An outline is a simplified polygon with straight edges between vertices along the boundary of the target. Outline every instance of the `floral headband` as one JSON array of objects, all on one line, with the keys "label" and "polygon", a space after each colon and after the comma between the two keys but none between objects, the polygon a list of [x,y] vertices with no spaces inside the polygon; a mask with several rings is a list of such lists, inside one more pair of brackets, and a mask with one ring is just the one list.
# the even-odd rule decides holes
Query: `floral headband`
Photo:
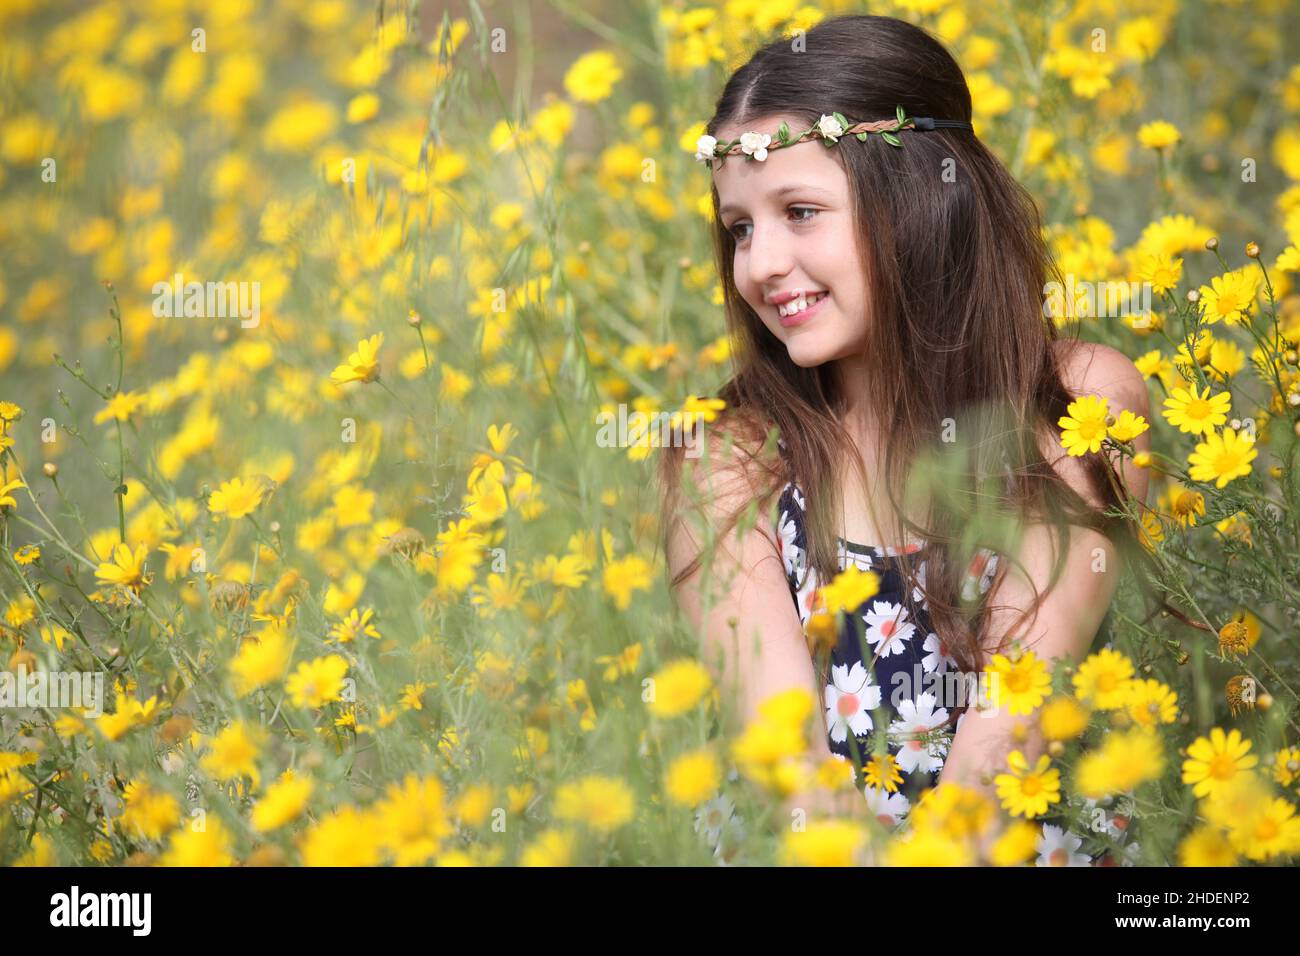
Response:
[{"label": "floral headband", "polygon": [[697,141],[695,159],[703,163],[711,163],[715,157],[725,162],[726,156],[741,153],[751,160],[764,161],[770,150],[796,145],[809,136],[821,138],[827,147],[833,146],[842,136],[855,135],[859,141],[864,141],[872,134],[878,134],[889,145],[902,148],[902,141],[894,134],[905,129],[929,131],[942,127],[974,130],[969,121],[937,119],[929,117],[908,117],[901,106],[897,106],[895,120],[882,120],[851,123],[839,112],[821,116],[817,124],[793,138],[788,125],[783,121],[777,131],[775,144],[771,134],[751,131],[730,142],[719,142],[714,136],[702,135]]}]

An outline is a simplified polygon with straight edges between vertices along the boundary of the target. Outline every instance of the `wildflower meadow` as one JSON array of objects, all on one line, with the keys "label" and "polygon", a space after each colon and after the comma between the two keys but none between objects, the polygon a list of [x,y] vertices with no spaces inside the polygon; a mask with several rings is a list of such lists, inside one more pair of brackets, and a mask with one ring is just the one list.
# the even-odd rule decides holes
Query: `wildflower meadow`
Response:
[{"label": "wildflower meadow", "polygon": [[[1300,854],[1300,477],[1300,67],[1289,0],[757,2],[346,2],[342,0],[7,0],[0,9],[0,857],[4,866],[667,865],[1279,866]],[[652,472],[662,442],[719,422],[732,358],[710,236],[710,174],[693,156],[724,79],[760,45],[844,12],[886,13],[927,27],[951,49],[971,83],[975,131],[1035,197],[1065,285],[1044,292],[1045,320],[1129,355],[1149,383],[1150,419],[1085,396],[1058,426],[1069,454],[1131,457],[1152,476],[1148,507],[1130,506],[1173,616],[1125,583],[1088,658],[1052,668],[1029,651],[995,659],[1006,705],[1051,741],[1036,763],[1014,752],[987,793],[941,785],[906,814],[789,806],[791,796],[851,789],[842,762],[809,760],[821,699],[793,690],[767,700],[758,718],[737,729],[667,586]]]}]

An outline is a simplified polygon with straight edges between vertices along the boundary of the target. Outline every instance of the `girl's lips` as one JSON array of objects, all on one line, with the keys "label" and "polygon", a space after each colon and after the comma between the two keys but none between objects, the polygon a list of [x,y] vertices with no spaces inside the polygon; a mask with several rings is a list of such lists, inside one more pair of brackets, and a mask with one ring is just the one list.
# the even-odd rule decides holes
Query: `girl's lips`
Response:
[{"label": "girl's lips", "polygon": [[789,328],[803,324],[819,312],[831,296],[828,291],[816,302],[795,315],[783,316],[778,315],[779,321],[782,327]]}]

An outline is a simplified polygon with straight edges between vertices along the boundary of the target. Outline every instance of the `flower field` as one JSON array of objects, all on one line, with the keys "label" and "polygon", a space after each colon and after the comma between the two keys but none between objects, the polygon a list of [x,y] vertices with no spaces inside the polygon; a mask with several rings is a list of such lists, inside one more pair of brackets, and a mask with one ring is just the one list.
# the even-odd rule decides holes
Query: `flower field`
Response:
[{"label": "flower field", "polygon": [[[1296,10],[1284,0],[1031,3],[902,0],[876,5],[783,2],[466,4],[455,16],[436,4],[289,0],[7,1],[0,15],[0,672],[0,865],[55,865],[1288,865],[1300,852],[1300,477],[1300,64],[1284,57]],[[709,173],[693,156],[723,81],[760,44],[845,12],[887,13],[928,27],[954,52],[972,88],[975,130],[1037,198],[1053,255],[1072,283],[1045,296],[1047,320],[1128,354],[1149,382],[1151,420],[1081,398],[1059,426],[1070,454],[1129,456],[1151,473],[1150,507],[1130,510],[1177,618],[1121,585],[1106,634],[1077,666],[1051,668],[1030,651],[993,661],[1007,705],[1051,742],[1037,762],[1014,753],[987,793],[944,784],[902,815],[845,796],[844,764],[808,759],[821,701],[793,690],[768,700],[759,719],[737,728],[672,601],[658,540],[654,432],[601,428],[620,412],[718,421],[732,358],[711,242]],[[896,769],[880,758],[868,771],[880,799],[895,789]],[[862,582],[847,571],[827,595],[851,608]]]}]

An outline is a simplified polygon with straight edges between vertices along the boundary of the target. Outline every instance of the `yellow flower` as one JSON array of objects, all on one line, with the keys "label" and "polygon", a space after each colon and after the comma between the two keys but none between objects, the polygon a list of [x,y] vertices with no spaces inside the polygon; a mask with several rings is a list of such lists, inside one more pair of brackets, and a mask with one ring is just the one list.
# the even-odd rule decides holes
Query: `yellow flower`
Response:
[{"label": "yellow flower", "polygon": [[721,771],[717,759],[709,749],[703,748],[677,757],[667,770],[665,777],[665,788],[671,800],[682,806],[693,807],[707,800],[715,794],[721,782]]},{"label": "yellow flower", "polygon": [[975,853],[969,840],[958,839],[941,829],[924,828],[913,830],[905,836],[893,840],[887,847],[885,865],[892,867],[972,866],[975,862]]},{"label": "yellow flower", "polygon": [[842,610],[849,614],[879,592],[880,577],[874,571],[862,571],[856,564],[851,562],[846,569],[835,576],[831,582],[822,589],[821,595],[825,602],[826,611],[832,616]]},{"label": "yellow flower", "polygon": [[1135,416],[1130,410],[1122,410],[1114,424],[1109,426],[1108,433],[1111,438],[1118,442],[1129,442],[1149,429],[1149,425],[1142,416]]},{"label": "yellow flower", "polygon": [[831,867],[853,866],[857,859],[859,852],[866,842],[867,834],[862,824],[849,820],[811,820],[803,831],[792,831],[785,834],[780,851],[780,865]]},{"label": "yellow flower", "polygon": [[1225,428],[1221,434],[1210,432],[1205,441],[1198,444],[1189,458],[1189,475],[1193,480],[1206,482],[1214,481],[1217,488],[1223,488],[1229,481],[1251,474],[1251,463],[1258,453],[1249,437],[1242,438],[1232,428]]},{"label": "yellow flower", "polygon": [[260,727],[237,721],[223,729],[211,742],[211,751],[200,760],[202,767],[219,780],[224,781],[245,776],[250,777],[255,787],[260,779],[256,763],[265,734]]},{"label": "yellow flower", "polygon": [[1136,724],[1152,728],[1160,724],[1174,723],[1178,718],[1177,697],[1176,693],[1156,679],[1136,679],[1129,682],[1127,701],[1125,705],[1126,711]]},{"label": "yellow flower", "polygon": [[604,591],[614,598],[616,606],[621,610],[627,610],[631,601],[631,592],[635,590],[649,590],[652,583],[652,570],[650,565],[644,558],[634,554],[621,559],[605,563],[603,579]]},{"label": "yellow flower", "polygon": [[1042,703],[1050,693],[1050,678],[1044,662],[1038,659],[1033,651],[1028,651],[1014,660],[997,653],[984,671],[990,676],[989,702],[996,708],[1007,706],[1010,715],[1029,714]]},{"label": "yellow flower", "polygon": [[1138,280],[1151,285],[1153,293],[1157,295],[1174,290],[1181,279],[1183,260],[1170,254],[1144,255],[1136,271]]},{"label": "yellow flower", "polygon": [[96,571],[96,578],[109,584],[118,585],[129,589],[137,594],[149,583],[150,576],[146,575],[144,565],[149,549],[147,544],[141,544],[133,551],[124,543],[119,543],[115,546],[112,556],[112,561],[100,564]]},{"label": "yellow flower", "polygon": [[635,806],[633,793],[620,778],[598,775],[589,775],[577,781],[564,784],[556,791],[554,812],[557,818],[582,823],[599,832],[606,833],[614,831],[633,819]]},{"label": "yellow flower", "polygon": [[272,626],[259,633],[246,636],[230,665],[236,695],[241,697],[282,678],[288,669],[293,653],[293,644],[288,635],[278,626]]},{"label": "yellow flower", "polygon": [[209,496],[208,507],[213,514],[222,514],[231,519],[237,519],[251,514],[262,502],[265,486],[256,480],[247,482],[237,477],[229,481],[224,482]]},{"label": "yellow flower", "polygon": [[303,866],[378,866],[382,860],[375,815],[347,805],[325,817],[303,835],[300,845]]},{"label": "yellow flower", "polygon": [[1177,144],[1181,138],[1179,131],[1173,124],[1161,120],[1147,123],[1140,127],[1138,131],[1138,140],[1143,147],[1155,150],[1162,150]]},{"label": "yellow flower", "polygon": [[1239,774],[1252,769],[1258,762],[1258,757],[1249,753],[1253,743],[1243,738],[1239,730],[1234,728],[1227,735],[1220,727],[1214,727],[1208,737],[1199,737],[1187,749],[1188,758],[1182,764],[1182,782],[1193,785],[1194,796],[1201,797],[1218,793]]},{"label": "yellow flower", "polygon": [[997,775],[994,781],[1002,806],[1014,816],[1036,817],[1046,814],[1049,805],[1060,801],[1060,775],[1057,769],[1049,767],[1050,761],[1048,755],[1041,755],[1034,767],[1030,767],[1026,758],[1018,749],[1008,755],[1008,767],[1011,772]]},{"label": "yellow flower", "polygon": [[264,795],[253,807],[250,814],[250,821],[256,831],[265,832],[279,828],[295,819],[302,813],[313,790],[313,784],[310,779],[296,776],[292,770],[286,770],[282,777],[269,787]]},{"label": "yellow flower", "polygon": [[1211,824],[1202,824],[1194,829],[1179,845],[1177,851],[1178,865],[1185,867],[1228,867],[1236,865],[1238,855],[1221,829]]},{"label": "yellow flower", "polygon": [[1164,769],[1165,760],[1158,736],[1144,728],[1136,728],[1124,733],[1113,732],[1105,738],[1100,750],[1085,754],[1076,767],[1076,785],[1080,793],[1088,797],[1096,798],[1131,789],[1141,783],[1158,778]]},{"label": "yellow flower", "polygon": [[571,832],[548,828],[540,833],[520,854],[520,866],[529,867],[554,867],[571,865],[576,842],[575,837]]},{"label": "yellow flower", "polygon": [[1198,394],[1196,386],[1192,385],[1190,391],[1182,387],[1174,388],[1170,397],[1164,400],[1163,415],[1169,423],[1190,434],[1212,434],[1215,427],[1226,422],[1232,399],[1228,392],[1222,392],[1210,397],[1210,387],[1206,386],[1204,394]]},{"label": "yellow flower", "polygon": [[231,866],[235,862],[231,854],[231,844],[230,837],[220,819],[208,813],[202,830],[194,830],[193,826],[180,829],[172,835],[167,849],[158,860],[158,866],[177,867],[204,867]]},{"label": "yellow flower", "polygon": [[1254,269],[1233,271],[1212,279],[1209,286],[1201,286],[1199,306],[1205,323],[1211,325],[1223,320],[1240,324],[1247,320],[1246,314],[1253,304],[1258,293],[1258,278]]},{"label": "yellow flower", "polygon": [[440,854],[447,839],[455,833],[455,825],[447,810],[443,786],[436,777],[408,773],[400,784],[390,783],[384,797],[374,806],[373,815],[377,820],[378,844],[391,853],[399,866],[423,865]]},{"label": "yellow flower", "polygon": [[168,793],[154,790],[146,782],[131,780],[123,790],[124,809],[120,819],[121,826],[141,838],[149,840],[159,840],[181,820],[181,809],[177,800]]},{"label": "yellow flower", "polygon": [[1110,648],[1103,648],[1086,659],[1080,664],[1072,679],[1075,692],[1080,699],[1089,701],[1096,708],[1102,710],[1114,710],[1124,706],[1128,696],[1128,682],[1132,679],[1134,672],[1131,660],[1121,653]]},{"label": "yellow flower", "polygon": [[17,504],[16,499],[9,493],[19,488],[26,488],[25,483],[20,480],[15,479],[6,483],[0,484],[0,508],[9,507],[16,508]]},{"label": "yellow flower", "polygon": [[1077,457],[1089,452],[1098,452],[1107,433],[1107,398],[1086,394],[1068,405],[1067,416],[1059,418],[1058,424],[1062,429],[1060,442],[1070,455]]},{"label": "yellow flower", "polygon": [[1229,840],[1232,845],[1251,860],[1262,862],[1278,856],[1289,856],[1300,851],[1300,817],[1295,817],[1296,807],[1285,798],[1274,797],[1252,812],[1236,818],[1229,830]]},{"label": "yellow flower", "polygon": [[306,662],[301,662],[296,670],[286,681],[285,687],[295,706],[317,708],[340,698],[344,687],[344,678],[348,669],[348,662],[340,655],[332,654]]},{"label": "yellow flower", "polygon": [[345,362],[337,366],[331,374],[331,381],[337,384],[344,384],[350,382],[370,382],[379,378],[379,367],[378,354],[384,338],[384,332],[379,332],[359,342],[355,351],[350,354]]},{"label": "yellow flower", "polygon": [[1034,856],[1039,835],[1039,827],[1025,820],[1011,823],[994,844],[990,856],[990,862],[996,866],[1016,866],[1026,862]]},{"label": "yellow flower", "polygon": [[120,392],[109,398],[105,408],[96,413],[93,420],[96,425],[109,420],[121,422],[128,421],[137,409],[147,400],[147,396],[141,393],[131,392]]},{"label": "yellow flower", "polygon": [[1088,711],[1073,698],[1064,696],[1055,696],[1044,704],[1039,716],[1041,732],[1048,741],[1065,741],[1079,736],[1086,729],[1089,716]]},{"label": "yellow flower", "polygon": [[359,614],[356,608],[352,608],[345,619],[333,627],[330,632],[330,636],[335,640],[341,643],[351,642],[362,635],[377,639],[382,636],[371,622],[374,613],[373,609],[367,608],[364,612]]},{"label": "yellow flower", "polygon": [[712,687],[712,679],[708,671],[697,661],[686,657],[667,664],[651,677],[653,694],[647,708],[657,717],[670,718],[689,712],[695,708]]},{"label": "yellow flower", "polygon": [[613,85],[621,79],[623,74],[613,54],[609,51],[599,50],[586,53],[571,65],[564,77],[564,85],[570,96],[576,101],[594,103],[607,98],[611,93]]}]

